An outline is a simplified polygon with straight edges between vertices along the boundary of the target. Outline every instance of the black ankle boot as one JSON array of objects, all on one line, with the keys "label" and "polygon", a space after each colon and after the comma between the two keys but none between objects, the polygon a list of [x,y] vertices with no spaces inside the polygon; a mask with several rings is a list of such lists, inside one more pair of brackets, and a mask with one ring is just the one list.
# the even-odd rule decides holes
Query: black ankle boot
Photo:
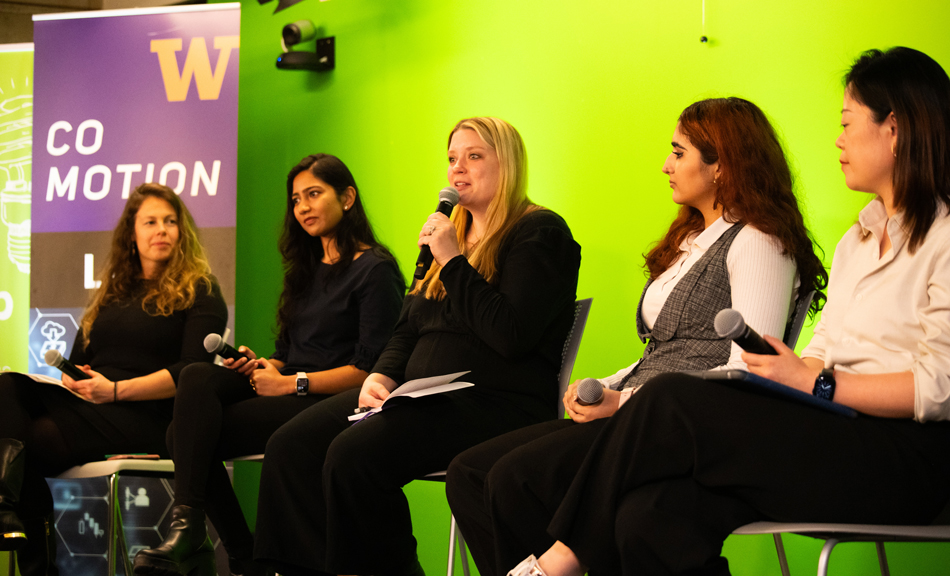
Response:
[{"label": "black ankle boot", "polygon": [[169,531],[163,543],[155,548],[141,551],[136,554],[133,564],[135,575],[163,576],[183,575],[202,576],[215,576],[216,572],[213,544],[208,536],[205,524],[205,512],[200,509],[180,505],[172,508],[172,520]]},{"label": "black ankle boot", "polygon": [[54,528],[53,515],[49,514],[43,517],[24,519],[25,531],[28,539],[23,547],[17,551],[17,562],[21,576],[58,576],[59,572],[56,563],[56,536]]},{"label": "black ankle boot", "polygon": [[3,437],[0,441],[0,550],[6,551],[20,549],[26,544],[26,529],[16,513],[16,506],[18,502],[23,481],[25,461],[24,444],[17,440]]}]

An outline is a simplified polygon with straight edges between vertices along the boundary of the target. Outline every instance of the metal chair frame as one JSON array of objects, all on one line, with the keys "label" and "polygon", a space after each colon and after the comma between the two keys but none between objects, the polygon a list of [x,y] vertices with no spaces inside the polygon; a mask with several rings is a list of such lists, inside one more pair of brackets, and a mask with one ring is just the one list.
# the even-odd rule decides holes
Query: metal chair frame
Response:
[{"label": "metal chair frame", "polygon": [[[592,298],[575,301],[574,321],[565,342],[562,352],[562,362],[558,377],[559,390],[557,400],[557,413],[563,416],[565,409],[563,405],[563,397],[570,383],[570,379],[577,356],[592,302]],[[447,567],[447,576],[453,576],[455,565],[455,553],[457,545],[462,565],[463,576],[470,576],[467,549],[463,534],[458,528],[456,521],[452,513],[450,521],[448,558]],[[444,482],[446,471],[441,471],[426,475],[421,480]]]},{"label": "metal chair frame", "polygon": [[[779,562],[783,576],[790,576],[787,559],[781,533],[793,533],[825,540],[819,559],[817,571],[818,576],[826,576],[832,551],[837,544],[844,542],[875,542],[881,576],[890,576],[884,545],[884,542],[950,542],[950,502],[947,507],[940,515],[935,525],[925,526],[838,524],[826,523],[754,522],[736,529],[732,534],[741,535],[772,534]],[[814,294],[813,292],[798,303],[793,319],[787,328],[785,342],[789,347],[794,349]]]}]

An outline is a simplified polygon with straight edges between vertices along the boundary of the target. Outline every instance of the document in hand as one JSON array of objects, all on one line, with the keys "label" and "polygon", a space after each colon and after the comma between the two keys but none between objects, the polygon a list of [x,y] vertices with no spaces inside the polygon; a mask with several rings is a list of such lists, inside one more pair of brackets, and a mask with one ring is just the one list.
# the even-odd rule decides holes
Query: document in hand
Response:
[{"label": "document in hand", "polygon": [[63,384],[61,380],[42,374],[21,374],[26,376],[39,383],[49,384],[58,386],[69,392],[78,398],[88,401],[90,401]]},{"label": "document in hand", "polygon": [[857,417],[857,412],[849,407],[808,394],[775,381],[741,370],[724,370],[718,371],[685,372],[686,374],[721,383],[732,387],[775,398],[796,402],[851,418]]},{"label": "document in hand", "polygon": [[465,371],[445,375],[429,377],[408,381],[396,388],[387,398],[381,406],[362,413],[354,414],[347,418],[351,421],[358,421],[370,415],[397,404],[407,398],[415,398],[452,391],[475,385],[467,382],[456,382],[455,379],[471,371]]}]

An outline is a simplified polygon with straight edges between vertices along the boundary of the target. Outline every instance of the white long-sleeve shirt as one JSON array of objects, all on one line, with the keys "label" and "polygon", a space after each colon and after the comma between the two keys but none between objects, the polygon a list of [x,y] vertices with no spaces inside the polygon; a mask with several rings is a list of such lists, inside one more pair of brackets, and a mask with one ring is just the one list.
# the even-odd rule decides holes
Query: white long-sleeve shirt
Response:
[{"label": "white long-sleeve shirt", "polygon": [[[732,307],[741,313],[747,325],[760,334],[769,334],[781,339],[791,312],[794,308],[799,283],[794,260],[782,254],[782,246],[777,239],[747,224],[735,237],[726,258],[730,282]],[[651,329],[670,293],[691,268],[733,223],[720,218],[703,231],[684,240],[680,247],[682,251],[678,259],[652,283],[645,294],[641,308],[643,322]],[[733,342],[728,362],[714,369],[747,369],[741,358],[741,349]],[[603,385],[613,388],[636,366],[638,362],[600,380]]]},{"label": "white long-sleeve shirt", "polygon": [[[924,241],[912,255],[908,248],[908,236],[903,228],[901,214],[888,219],[883,203],[876,198],[861,211],[858,222],[844,236],[836,248],[831,269],[827,302],[812,339],[801,355],[823,360],[826,367],[845,372],[867,374],[912,371],[915,385],[915,421],[950,420],[950,217],[946,207],[942,206]],[[886,227],[892,248],[881,256],[880,245]]]}]

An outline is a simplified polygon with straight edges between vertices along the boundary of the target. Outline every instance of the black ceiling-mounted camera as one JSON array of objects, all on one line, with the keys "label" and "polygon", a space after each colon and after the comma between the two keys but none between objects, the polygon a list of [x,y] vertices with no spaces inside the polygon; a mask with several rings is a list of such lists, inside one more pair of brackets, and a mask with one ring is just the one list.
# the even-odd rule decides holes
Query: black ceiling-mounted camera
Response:
[{"label": "black ceiling-mounted camera", "polygon": [[335,36],[316,39],[315,52],[303,51],[293,51],[290,47],[315,39],[317,29],[310,20],[300,20],[283,26],[281,44],[283,52],[277,59],[276,65],[279,69],[325,71],[332,70],[335,66]]}]

